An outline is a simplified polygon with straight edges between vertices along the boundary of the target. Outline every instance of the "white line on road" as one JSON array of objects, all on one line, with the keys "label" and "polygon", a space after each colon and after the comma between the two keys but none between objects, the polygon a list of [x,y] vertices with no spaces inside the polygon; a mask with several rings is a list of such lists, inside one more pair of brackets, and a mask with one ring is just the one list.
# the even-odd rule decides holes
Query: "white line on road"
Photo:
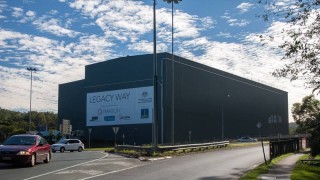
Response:
[{"label": "white line on road", "polygon": [[89,163],[100,160],[108,156],[109,156],[108,152],[106,155],[100,158],[86,162],[78,164],[64,168],[57,170],[46,173],[31,177],[25,179],[23,180],[28,180],[33,179],[47,175],[58,172],[64,170],[78,166]]},{"label": "white line on road", "polygon": [[131,169],[142,166],[143,165],[139,165],[131,167],[130,167],[114,171],[113,171],[106,173],[93,176],[81,179],[79,180],[84,180],[91,179],[97,177],[106,175],[115,173]]}]

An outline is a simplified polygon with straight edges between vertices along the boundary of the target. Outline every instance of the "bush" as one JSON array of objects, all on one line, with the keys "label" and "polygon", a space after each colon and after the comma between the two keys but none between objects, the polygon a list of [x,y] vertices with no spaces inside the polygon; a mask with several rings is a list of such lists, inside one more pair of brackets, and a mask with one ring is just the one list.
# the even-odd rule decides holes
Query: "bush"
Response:
[{"label": "bush", "polygon": [[320,137],[317,137],[310,139],[311,155],[313,156],[317,156],[316,155],[320,154]]}]

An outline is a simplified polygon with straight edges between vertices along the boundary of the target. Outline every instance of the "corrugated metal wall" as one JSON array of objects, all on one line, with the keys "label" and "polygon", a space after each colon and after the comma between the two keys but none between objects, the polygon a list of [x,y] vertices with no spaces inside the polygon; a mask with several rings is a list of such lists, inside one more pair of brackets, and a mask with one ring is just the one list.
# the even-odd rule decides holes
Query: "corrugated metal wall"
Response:
[{"label": "corrugated metal wall", "polygon": [[[171,54],[161,52],[158,56],[159,99],[158,110],[159,114],[158,121],[159,142],[165,144],[189,142],[190,138],[192,142],[202,142],[222,139],[222,130],[225,138],[236,138],[242,136],[258,136],[257,121],[262,123],[261,132],[262,136],[274,135],[278,133],[288,134],[288,96],[286,92],[270,87],[215,69],[175,56],[174,75],[174,121],[172,121],[172,67]],[[86,93],[150,86],[153,86],[153,64],[152,55],[140,55],[120,58],[86,66],[85,80],[59,85],[59,122],[63,119],[70,119],[74,130],[83,130],[88,137],[88,129],[86,125]],[[122,143],[123,135],[126,144],[146,144],[151,143],[151,134],[152,128],[151,124],[138,124],[136,125],[121,125],[117,136],[118,142]],[[114,141],[114,135],[111,126],[92,127],[91,140],[102,144]],[[275,115],[282,117],[280,122],[275,123],[275,118],[269,119]],[[163,118],[161,118],[161,109],[163,101]]]}]

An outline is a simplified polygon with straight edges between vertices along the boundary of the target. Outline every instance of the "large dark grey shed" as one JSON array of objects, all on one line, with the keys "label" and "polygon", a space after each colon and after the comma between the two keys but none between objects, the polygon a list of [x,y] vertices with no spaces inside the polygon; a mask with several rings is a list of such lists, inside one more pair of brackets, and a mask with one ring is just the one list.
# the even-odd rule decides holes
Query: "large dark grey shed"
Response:
[{"label": "large dark grey shed", "polygon": [[[168,53],[157,53],[158,81],[157,128],[158,142],[164,144],[175,144],[191,142],[206,142],[216,140],[238,138],[244,136],[273,136],[281,134],[288,134],[288,93],[284,91],[216,69],[198,63],[175,55],[172,62],[172,55]],[[92,144],[113,142],[115,137],[113,127],[119,127],[117,138],[118,143],[133,144],[150,144],[152,140],[153,84],[153,54],[123,57],[85,66],[85,79],[77,81],[59,85],[59,93],[58,112],[59,124],[64,119],[70,120],[73,131],[84,131],[84,136],[88,139],[88,129],[92,128],[91,137]],[[257,127],[258,123],[261,127]]]}]

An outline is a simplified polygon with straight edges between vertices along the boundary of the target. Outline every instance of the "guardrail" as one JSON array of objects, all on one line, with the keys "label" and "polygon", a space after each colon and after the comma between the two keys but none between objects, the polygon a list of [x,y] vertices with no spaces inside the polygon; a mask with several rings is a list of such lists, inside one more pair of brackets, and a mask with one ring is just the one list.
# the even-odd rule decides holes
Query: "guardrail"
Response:
[{"label": "guardrail", "polygon": [[[158,152],[173,151],[180,151],[178,150],[184,151],[190,149],[192,150],[197,149],[204,149],[217,148],[226,147],[231,142],[227,141],[223,141],[219,142],[213,142],[205,143],[189,144],[177,145],[165,146],[161,146],[157,147],[156,151]],[[114,148],[117,150],[133,150],[141,152],[143,152],[143,151],[149,154],[151,154],[152,150],[153,150],[152,147],[135,146],[129,145],[118,145]]]},{"label": "guardrail", "polygon": [[304,159],[300,160],[302,162],[300,163],[307,164],[320,164],[320,159]]}]

